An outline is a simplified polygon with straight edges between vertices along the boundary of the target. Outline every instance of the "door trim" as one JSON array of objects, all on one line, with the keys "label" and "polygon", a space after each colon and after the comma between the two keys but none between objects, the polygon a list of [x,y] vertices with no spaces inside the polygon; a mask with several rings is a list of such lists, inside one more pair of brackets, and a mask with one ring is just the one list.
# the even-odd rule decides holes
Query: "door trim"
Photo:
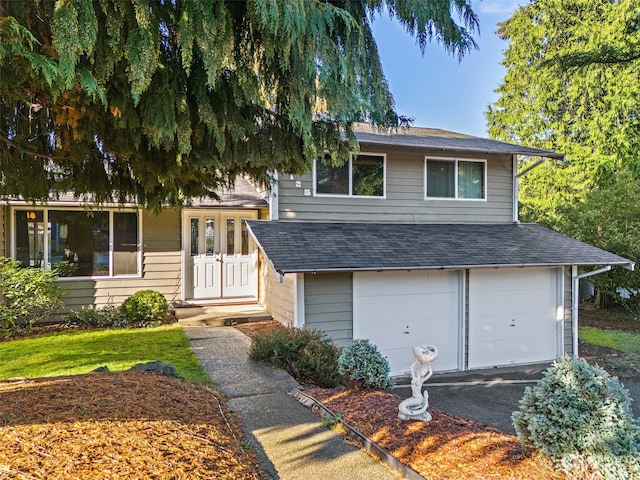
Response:
[{"label": "door trim", "polygon": [[[221,229],[223,223],[230,217],[235,217],[241,219],[258,219],[258,210],[252,209],[227,209],[205,208],[184,208],[181,213],[180,222],[181,254],[181,271],[180,288],[182,303],[187,304],[213,304],[236,303],[252,303],[258,300],[258,286],[259,274],[257,266],[257,247],[249,235],[249,240],[250,250],[255,257],[256,261],[254,279],[256,286],[256,290],[255,295],[237,296],[225,296],[224,289],[220,297],[203,298],[199,299],[192,296],[192,292],[188,292],[187,277],[188,273],[187,271],[189,262],[187,261],[190,256],[190,225],[189,218],[196,216],[203,217],[207,215],[215,215],[220,221],[220,226],[216,228],[217,233],[222,234]],[[226,249],[226,239],[225,242],[219,241],[219,249],[222,250],[223,242]],[[223,252],[215,252],[222,257]]]}]

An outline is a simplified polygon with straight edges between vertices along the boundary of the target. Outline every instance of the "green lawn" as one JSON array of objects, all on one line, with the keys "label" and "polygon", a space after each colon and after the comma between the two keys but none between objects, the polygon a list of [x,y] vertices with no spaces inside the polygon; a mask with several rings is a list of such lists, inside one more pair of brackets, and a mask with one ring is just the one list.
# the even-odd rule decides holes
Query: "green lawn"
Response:
[{"label": "green lawn", "polygon": [[181,376],[188,380],[203,383],[210,383],[210,380],[199,363],[182,328],[178,324],[153,328],[87,330],[63,332],[32,338],[9,341],[0,343],[0,380],[18,377],[28,378],[87,373],[100,366],[107,366],[112,372],[125,370],[136,364],[157,360],[174,365]]},{"label": "green lawn", "polygon": [[640,355],[640,334],[613,330],[605,330],[588,327],[581,327],[579,330],[579,339],[586,342],[611,348],[624,352],[633,354]]}]

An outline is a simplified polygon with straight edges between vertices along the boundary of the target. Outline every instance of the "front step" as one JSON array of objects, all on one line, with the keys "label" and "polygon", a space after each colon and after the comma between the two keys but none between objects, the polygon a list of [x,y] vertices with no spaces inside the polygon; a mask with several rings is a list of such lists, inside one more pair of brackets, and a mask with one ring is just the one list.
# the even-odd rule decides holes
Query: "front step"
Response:
[{"label": "front step", "polygon": [[180,307],[175,310],[177,319],[182,326],[220,326],[268,320],[272,320],[272,316],[261,306],[257,304],[246,304],[244,305],[217,305]]}]

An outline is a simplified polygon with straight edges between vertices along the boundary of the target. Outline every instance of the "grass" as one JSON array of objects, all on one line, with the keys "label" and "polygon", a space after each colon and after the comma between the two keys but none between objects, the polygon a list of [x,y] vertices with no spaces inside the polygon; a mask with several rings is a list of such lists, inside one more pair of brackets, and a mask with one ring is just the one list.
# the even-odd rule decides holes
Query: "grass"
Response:
[{"label": "grass", "polygon": [[138,363],[143,363],[158,360],[175,366],[179,375],[190,381],[201,383],[211,383],[209,378],[198,361],[182,328],[178,324],[153,328],[119,329],[103,329],[62,332],[31,338],[9,341],[0,343],[0,380],[18,377],[31,378],[79,374],[87,373],[101,366],[106,366],[112,371],[123,371]]},{"label": "grass", "polygon": [[640,334],[613,330],[606,330],[589,327],[581,327],[579,330],[579,336],[580,340],[593,344],[608,347],[623,352],[640,355]]}]

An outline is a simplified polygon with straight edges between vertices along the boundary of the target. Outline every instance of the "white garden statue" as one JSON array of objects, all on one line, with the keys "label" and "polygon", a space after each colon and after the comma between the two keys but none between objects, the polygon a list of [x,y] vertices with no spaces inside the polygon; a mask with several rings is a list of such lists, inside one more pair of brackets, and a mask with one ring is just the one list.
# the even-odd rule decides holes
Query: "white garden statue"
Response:
[{"label": "white garden statue", "polygon": [[406,420],[413,420],[430,421],[432,418],[429,412],[427,412],[429,395],[426,390],[422,394],[422,389],[423,383],[431,377],[433,372],[431,364],[436,358],[438,354],[438,350],[436,346],[432,345],[420,345],[412,347],[413,353],[416,360],[411,367],[411,372],[412,378],[411,382],[412,396],[399,404],[398,411],[399,409],[398,418]]}]

